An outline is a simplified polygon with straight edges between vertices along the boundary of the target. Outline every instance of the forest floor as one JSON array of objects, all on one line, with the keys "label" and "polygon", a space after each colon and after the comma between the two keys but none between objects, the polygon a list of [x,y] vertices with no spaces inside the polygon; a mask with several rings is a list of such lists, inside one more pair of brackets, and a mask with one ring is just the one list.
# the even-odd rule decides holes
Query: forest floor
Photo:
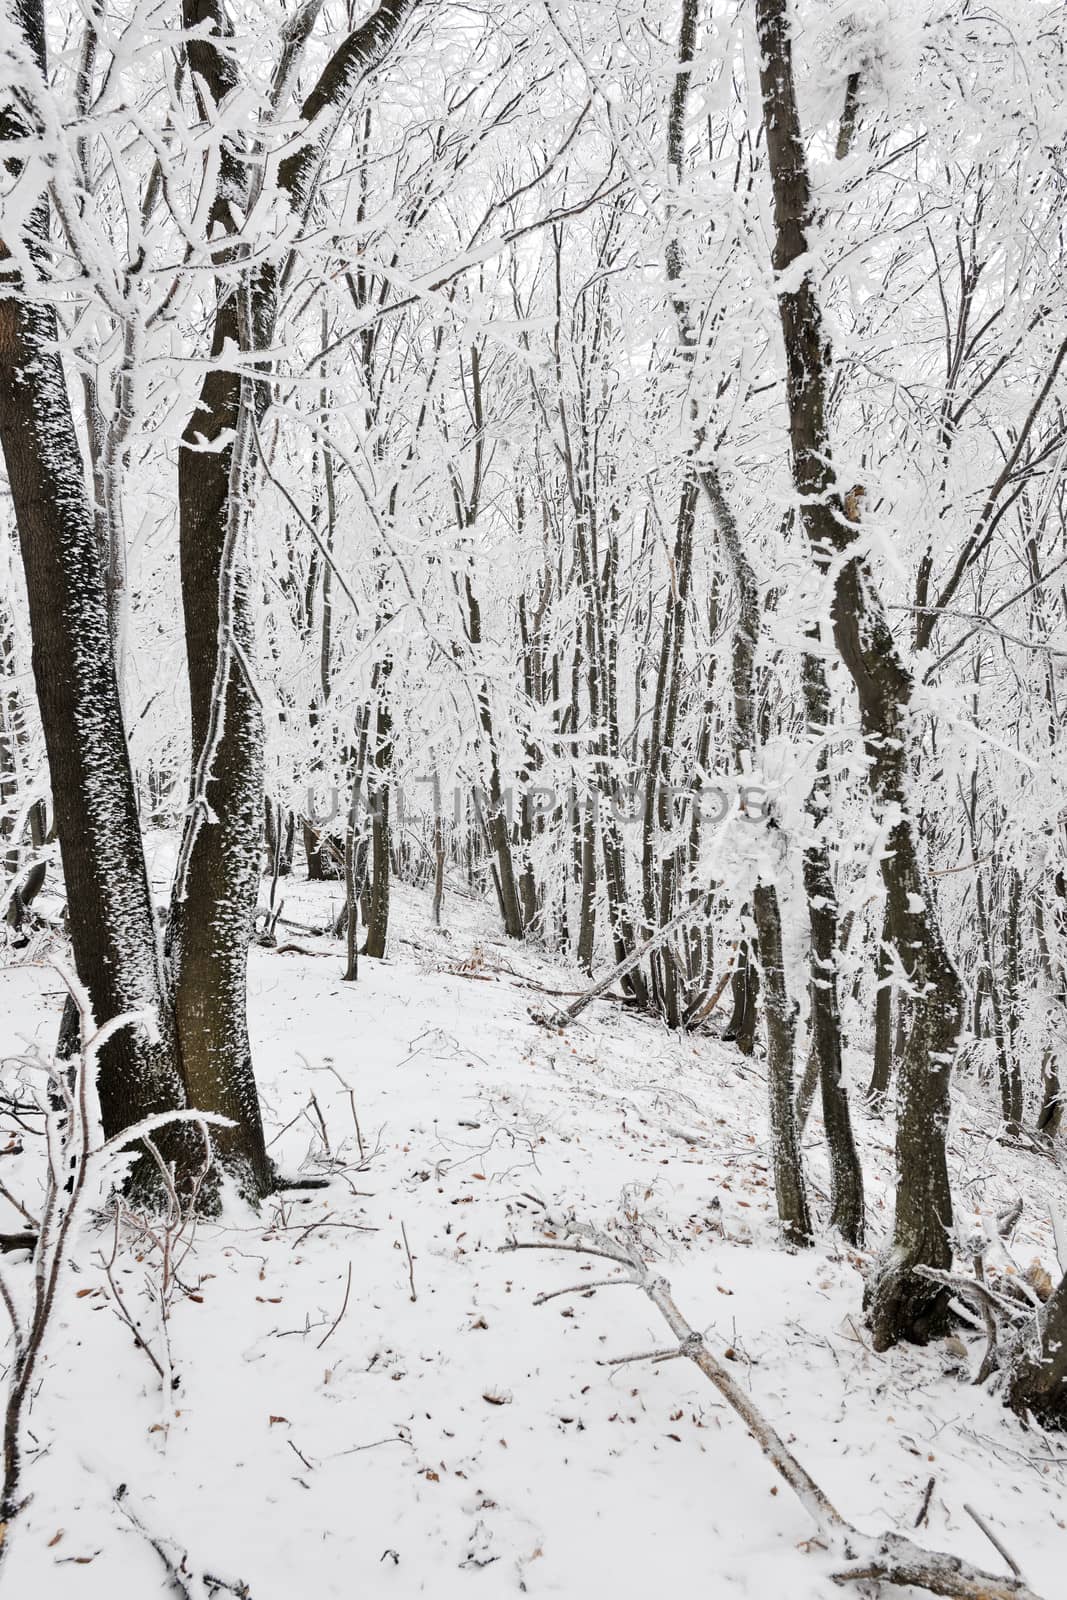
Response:
[{"label": "forest floor", "polygon": [[[1062,1597],[1067,1555],[1067,1442],[1021,1427],[995,1396],[969,1383],[985,1343],[980,1336],[875,1355],[861,1318],[862,1260],[823,1235],[816,1249],[790,1254],[777,1241],[768,1174],[763,1066],[708,1038],[684,1038],[600,1001],[563,1035],[534,1021],[554,990],[579,990],[579,974],[497,937],[492,909],[450,893],[443,932],[431,926],[426,895],[396,891],[390,959],[362,962],[358,985],[342,983],[339,944],[284,927],[279,950],[255,949],[251,964],[251,1019],[271,1151],[283,1173],[329,1177],[327,1189],[279,1194],[257,1217],[234,1200],[219,1221],[200,1224],[164,1329],[157,1304],[158,1279],[126,1249],[114,1273],[156,1353],[180,1378],[170,1395],[118,1316],[101,1262],[112,1249],[108,1227],[88,1217],[65,1275],[29,1422],[28,1504],[15,1529],[2,1583],[12,1600],[152,1600],[175,1592],[164,1561],[130,1516],[194,1571],[246,1583],[253,1600],[547,1594],[632,1600],[668,1591],[754,1600],[826,1600],[839,1593],[804,1512],[717,1393],[690,1362],[603,1364],[671,1343],[657,1312],[635,1287],[611,1287],[534,1306],[535,1296],[613,1271],[544,1251],[502,1253],[508,1240],[541,1240],[571,1219],[630,1234],[658,1264],[686,1317],[734,1360],[738,1377],[841,1511],[863,1529],[912,1532],[933,1479],[919,1539],[999,1572],[1004,1564],[963,1506],[974,1506],[1046,1600]],[[1022,1195],[1025,1208],[1010,1245],[1017,1264],[1055,1267],[1050,1211],[1064,1178],[1046,1157],[999,1144],[992,1099],[961,1079],[949,1148],[959,1224],[966,1232]],[[0,1046],[52,1045],[62,998],[56,973],[26,964],[0,972]],[[873,1249],[892,1220],[892,1123],[859,1115]],[[338,902],[339,886],[285,883],[286,917],[320,927]],[[38,1141],[2,1152],[0,1178],[31,1202]],[[817,1109],[804,1140],[816,1211],[825,1224],[827,1171]],[[4,1261],[17,1292],[29,1271],[25,1256]]]}]

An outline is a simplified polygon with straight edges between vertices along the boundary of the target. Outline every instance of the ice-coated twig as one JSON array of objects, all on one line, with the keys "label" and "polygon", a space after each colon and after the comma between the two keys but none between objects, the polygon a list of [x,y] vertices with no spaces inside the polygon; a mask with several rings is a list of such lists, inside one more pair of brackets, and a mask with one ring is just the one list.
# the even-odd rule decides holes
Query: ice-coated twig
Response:
[{"label": "ice-coated twig", "polygon": [[614,1277],[577,1284],[538,1295],[533,1302],[535,1306],[540,1306],[555,1298],[574,1293],[584,1294],[601,1287],[610,1286],[618,1284],[626,1285],[632,1282],[628,1277]]},{"label": "ice-coated twig", "polygon": [[963,1509],[973,1520],[997,1551],[1017,1578],[1022,1578],[1022,1570],[1007,1550],[1002,1542],[976,1510],[969,1503],[964,1503]]},{"label": "ice-coated twig", "polygon": [[[597,1364],[605,1366],[621,1366],[643,1361],[649,1361],[656,1364],[669,1360],[678,1359],[687,1353],[679,1348],[668,1348],[649,1351],[638,1352],[628,1355],[600,1360]],[[535,1300],[535,1306],[540,1301]]]}]

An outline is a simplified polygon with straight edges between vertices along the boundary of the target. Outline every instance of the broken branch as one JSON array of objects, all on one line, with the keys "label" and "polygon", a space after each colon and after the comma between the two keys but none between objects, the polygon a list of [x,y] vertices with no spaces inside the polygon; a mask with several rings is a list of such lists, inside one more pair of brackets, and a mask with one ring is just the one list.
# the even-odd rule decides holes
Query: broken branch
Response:
[{"label": "broken branch", "polygon": [[691,1326],[678,1307],[666,1278],[652,1275],[642,1256],[592,1227],[575,1228],[571,1242],[510,1242],[504,1249],[537,1248],[592,1255],[616,1262],[659,1310],[678,1341],[677,1351],[655,1352],[655,1359],[677,1354],[687,1356],[714,1385],[743,1420],[765,1456],[798,1497],[831,1548],[840,1555],[844,1563],[831,1575],[838,1585],[875,1580],[903,1587],[914,1586],[951,1600],[1041,1600],[1023,1581],[1015,1564],[994,1539],[1013,1576],[1001,1578],[948,1553],[927,1551],[892,1530],[873,1539],[863,1534],[844,1518],[808,1473],[752,1399],[709,1348],[702,1333]]}]

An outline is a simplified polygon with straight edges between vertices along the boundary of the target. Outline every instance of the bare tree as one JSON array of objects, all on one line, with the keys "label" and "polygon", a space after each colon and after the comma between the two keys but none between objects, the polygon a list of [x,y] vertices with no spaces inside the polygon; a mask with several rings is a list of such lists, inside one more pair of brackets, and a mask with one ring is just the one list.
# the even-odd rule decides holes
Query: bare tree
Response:
[{"label": "bare tree", "polygon": [[908,718],[914,682],[894,638],[870,566],[857,549],[860,494],[849,505],[836,480],[827,414],[831,353],[811,268],[796,270],[808,253],[812,198],[793,76],[791,33],[786,0],[756,0],[765,131],[774,203],[774,267],[780,278],[778,301],[786,359],[789,426],[795,488],[812,559],[833,583],[832,622],[834,639],[857,692],[872,796],[888,831],[880,863],[887,899],[888,934],[908,982],[910,1027],[900,1068],[897,1143],[898,1184],[893,1243],[870,1279],[869,1312],[877,1349],[903,1338],[924,1341],[946,1325],[945,1292],[913,1271],[918,1264],[945,1268],[951,1261],[952,1202],[946,1160],[950,1072],[961,1020],[961,985],[941,935],[931,888],[921,864],[911,797],[912,740]]}]

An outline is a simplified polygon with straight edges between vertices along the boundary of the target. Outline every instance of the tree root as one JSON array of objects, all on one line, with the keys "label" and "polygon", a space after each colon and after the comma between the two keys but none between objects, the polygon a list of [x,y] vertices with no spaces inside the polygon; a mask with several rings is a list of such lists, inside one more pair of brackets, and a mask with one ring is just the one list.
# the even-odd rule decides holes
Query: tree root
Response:
[{"label": "tree root", "polygon": [[[693,1361],[740,1416],[768,1460],[793,1491],[815,1523],[822,1541],[835,1557],[834,1582],[843,1585],[867,1580],[919,1588],[951,1600],[1041,1600],[1020,1576],[999,1577],[947,1553],[929,1551],[891,1530],[874,1539],[863,1534],[844,1518],[804,1468],[754,1402],[678,1309],[666,1278],[654,1276],[639,1255],[606,1234],[585,1226],[573,1229],[570,1241],[510,1242],[504,1249],[540,1249],[596,1256],[616,1263],[658,1309],[678,1342],[677,1353]],[[590,1287],[577,1285],[574,1293]]]}]

